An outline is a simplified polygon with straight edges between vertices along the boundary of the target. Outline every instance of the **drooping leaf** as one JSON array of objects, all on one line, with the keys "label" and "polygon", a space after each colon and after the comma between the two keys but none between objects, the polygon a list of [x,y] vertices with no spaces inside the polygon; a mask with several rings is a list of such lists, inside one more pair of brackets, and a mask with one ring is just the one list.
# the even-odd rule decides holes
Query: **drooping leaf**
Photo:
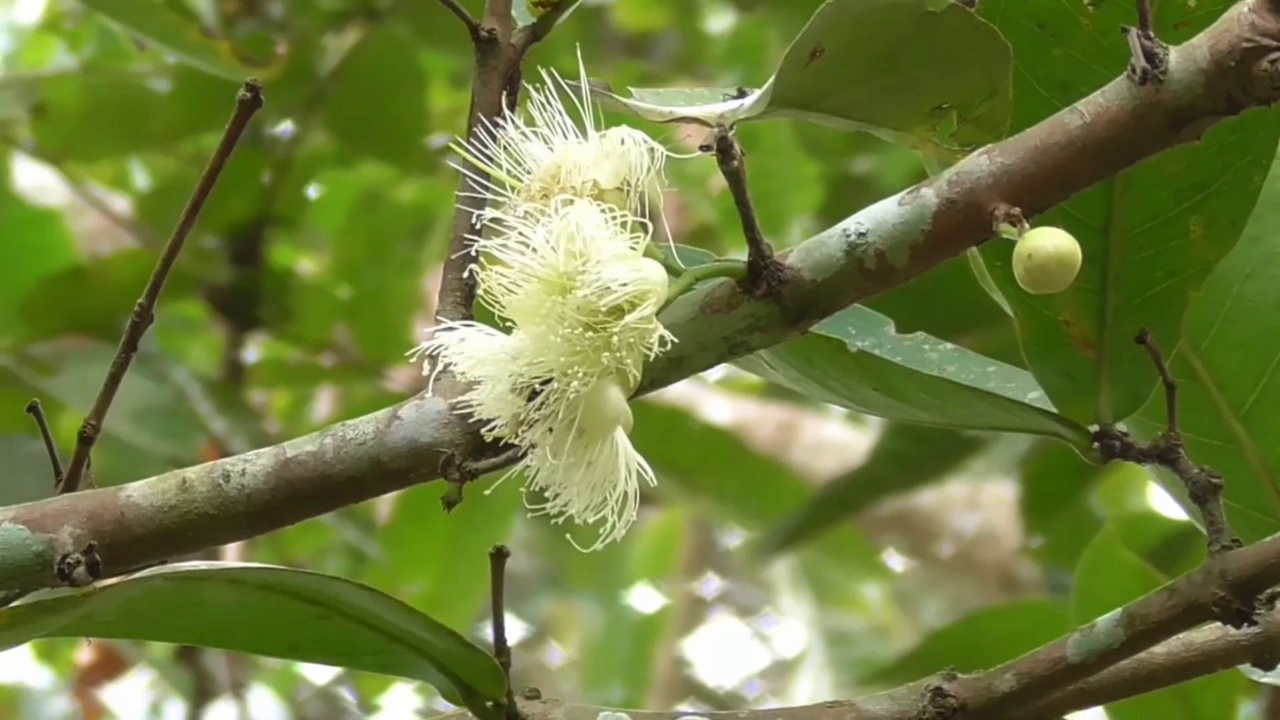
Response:
[{"label": "drooping leaf", "polygon": [[434,619],[372,588],[342,578],[295,569],[247,563],[189,562],[158,567],[82,590],[24,601],[0,611],[0,647],[11,648],[38,638],[75,637],[140,640],[207,647],[392,675],[430,683],[449,701],[483,711],[483,701],[501,701],[507,685],[499,665],[489,654]]},{"label": "drooping leaf", "polygon": [[760,551],[767,555],[781,552],[809,541],[841,522],[849,522],[856,514],[876,501],[902,493],[939,480],[989,444],[991,437],[974,435],[943,428],[892,423],[884,431],[866,461],[859,467],[827,483],[799,510],[773,529],[760,543]]},{"label": "drooping leaf", "polygon": [[[1166,536],[1190,529],[1185,523],[1173,523],[1157,516],[1137,516],[1112,522],[1099,533],[1082,555],[1075,574],[1076,579],[1072,602],[1072,621],[1078,625],[1087,623],[1162,586],[1170,579],[1143,557],[1168,541]],[[1207,720],[1233,716],[1237,695],[1243,682],[1242,675],[1232,672],[1203,677],[1151,693],[1108,705],[1106,709],[1109,717],[1119,720],[1142,720],[1155,717],[1185,720]],[[1192,558],[1196,549],[1203,556],[1202,545],[1193,545]]]},{"label": "drooping leaf", "polygon": [[913,681],[948,668],[961,672],[973,672],[996,666],[1055,639],[1070,631],[1069,611],[1065,603],[1043,599],[1029,599],[977,610],[932,633],[916,647],[888,666],[871,675],[865,682],[879,686],[891,686]]},{"label": "drooping leaf", "polygon": [[283,55],[264,66],[249,64],[228,42],[210,37],[198,26],[155,0],[79,0],[87,7],[100,13],[139,37],[153,43],[182,61],[207,73],[239,82],[253,75],[262,80],[268,80],[276,76],[285,65]]},{"label": "drooping leaf", "polygon": [[[1166,354],[1173,354],[1168,364],[1178,384],[1179,421],[1188,454],[1197,463],[1213,468],[1225,478],[1225,504],[1233,530],[1249,543],[1280,532],[1280,386],[1276,358],[1280,353],[1280,319],[1274,309],[1280,305],[1280,248],[1274,240],[1280,220],[1280,168],[1273,166],[1258,204],[1239,243],[1215,269],[1186,313],[1181,345],[1174,352],[1170,342],[1155,336]],[[1147,439],[1165,429],[1165,393],[1155,392],[1130,424]],[[1199,517],[1178,480],[1162,470],[1156,477],[1194,519]],[[1143,349],[1131,344],[1127,350],[1146,363],[1146,373],[1156,373]]]},{"label": "drooping leaf", "polygon": [[922,334],[898,335],[890,320],[865,307],[855,305],[817,324],[803,336],[736,361],[737,366],[812,397],[864,413],[905,422],[953,428],[1028,433],[1056,438],[1079,448],[1089,447],[1088,429],[1056,413],[1029,373]]},{"label": "drooping leaf", "polygon": [[[1235,243],[1256,200],[1280,136],[1280,110],[1254,110],[1210,130],[1199,142],[1169,150],[1090,188],[1036,219],[1035,224],[1060,226],[1075,235],[1083,247],[1084,264],[1074,285],[1058,295],[1030,296],[1017,286],[1010,267],[1011,242],[990,242],[980,251],[997,286],[1013,309],[1024,353],[1034,374],[1061,413],[1081,423],[1115,423],[1136,412],[1157,382],[1148,358],[1134,348],[1133,339],[1142,327],[1148,327],[1163,347],[1173,349],[1181,339],[1182,318],[1196,289]],[[1065,3],[998,2],[982,2],[982,10],[1014,45],[1018,67],[1013,129],[1027,128],[1107,83],[1124,70],[1129,56],[1128,44],[1115,28],[1133,21],[1131,4],[1098,2],[1086,12]],[[1155,8],[1156,31],[1165,42],[1180,43],[1213,22],[1230,3],[1220,1],[1196,4],[1164,3]],[[1089,62],[1065,61],[1065,52]]]},{"label": "drooping leaf", "polygon": [[791,44],[772,77],[758,90],[744,94],[721,88],[692,90],[632,89],[632,98],[624,98],[600,86],[592,89],[602,101],[626,108],[647,119],[660,122],[689,121],[710,125],[783,117],[801,118],[846,129],[866,131],[913,146],[935,142],[968,147],[1000,138],[1008,125],[1011,49],[994,27],[956,2],[939,6],[929,0],[831,0],[821,6]]}]

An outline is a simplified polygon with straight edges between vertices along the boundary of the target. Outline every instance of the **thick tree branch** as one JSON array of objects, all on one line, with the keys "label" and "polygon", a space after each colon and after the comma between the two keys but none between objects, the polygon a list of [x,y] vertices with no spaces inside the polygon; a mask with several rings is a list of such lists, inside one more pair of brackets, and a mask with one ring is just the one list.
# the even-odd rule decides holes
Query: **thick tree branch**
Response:
[{"label": "thick tree branch", "polygon": [[[1157,93],[1122,78],[1023,133],[980,150],[931,180],[869,207],[779,257],[788,265],[788,278],[776,299],[752,299],[734,282],[713,282],[678,299],[662,317],[680,342],[649,366],[640,395],[794,336],[830,313],[906,282],[991,236],[991,209],[1000,202],[1020,208],[1030,217],[1150,155],[1197,137],[1219,120],[1278,99],[1280,90],[1280,0],[1253,0],[1238,4],[1195,40],[1171,50],[1168,75]],[[245,539],[410,485],[438,478],[443,454],[467,443],[468,423],[446,412],[452,385],[442,376],[437,383],[438,398],[421,397],[282,445],[118,487],[85,492],[0,510],[0,592],[58,585],[52,567],[57,557],[95,540],[108,575],[207,547]]]}]

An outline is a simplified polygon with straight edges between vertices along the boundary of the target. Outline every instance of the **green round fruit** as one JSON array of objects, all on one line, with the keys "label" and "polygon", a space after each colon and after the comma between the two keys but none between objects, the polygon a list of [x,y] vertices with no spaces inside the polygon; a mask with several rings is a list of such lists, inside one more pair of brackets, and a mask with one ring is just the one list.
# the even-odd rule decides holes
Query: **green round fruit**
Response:
[{"label": "green round fruit", "polygon": [[1082,252],[1079,242],[1069,233],[1057,227],[1046,226],[1030,229],[1017,241],[1013,252],[1012,265],[1016,281],[1026,292],[1036,295],[1060,293],[1071,285],[1078,273],[1082,263]]}]

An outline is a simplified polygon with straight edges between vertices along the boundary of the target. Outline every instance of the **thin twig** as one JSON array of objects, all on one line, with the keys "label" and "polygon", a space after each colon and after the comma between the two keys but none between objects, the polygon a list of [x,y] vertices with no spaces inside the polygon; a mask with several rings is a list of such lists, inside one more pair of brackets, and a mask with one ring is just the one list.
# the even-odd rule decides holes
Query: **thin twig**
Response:
[{"label": "thin twig", "polygon": [[254,114],[263,104],[262,85],[253,79],[245,82],[238,94],[235,109],[221,139],[180,217],[177,226],[165,246],[154,270],[129,319],[117,351],[97,398],[78,432],[75,451],[59,489],[59,493],[70,493],[79,489],[94,444],[101,430],[108,411],[145,333],[154,320],[155,307],[166,280],[232,152]]},{"label": "thin twig", "polygon": [[439,0],[440,3],[457,17],[464,25],[473,39],[478,38],[480,31],[480,23],[463,7],[455,0]]},{"label": "thin twig", "polygon": [[523,458],[526,449],[518,446],[507,446],[498,453],[473,459],[462,459],[455,453],[446,454],[440,463],[441,473],[446,482],[446,490],[442,498],[442,506],[446,512],[450,512],[463,501],[463,487],[484,475],[509,466]]},{"label": "thin twig", "polygon": [[53,472],[55,489],[63,481],[63,468],[59,452],[39,399],[32,399],[26,407],[26,412],[31,415],[38,429],[46,448]]},{"label": "thin twig", "polygon": [[502,669],[507,681],[506,699],[504,711],[507,720],[519,720],[520,714],[516,703],[510,675],[512,660],[511,651],[505,631],[505,570],[507,561],[510,557],[510,550],[505,546],[500,544],[492,547],[489,553],[491,586],[491,619],[494,656]]},{"label": "thin twig", "polygon": [[1155,34],[1150,0],[1136,0],[1138,20],[1137,27],[1124,26],[1121,28],[1130,46],[1131,58],[1127,73],[1130,79],[1141,87],[1151,83],[1159,84],[1167,77],[1169,53],[1168,48]]},{"label": "thin twig", "polygon": [[719,168],[727,183],[740,219],[748,249],[747,272],[747,290],[753,294],[767,294],[781,282],[780,265],[775,258],[773,248],[765,238],[749,191],[744,155],[741,147],[734,136],[733,128],[719,124],[713,132],[713,149]]},{"label": "thin twig", "polygon": [[1197,465],[1187,455],[1178,422],[1178,410],[1177,385],[1158,346],[1148,330],[1143,328],[1134,340],[1147,350],[1165,388],[1166,406],[1166,429],[1146,446],[1134,442],[1127,433],[1108,427],[1100,428],[1094,435],[1094,443],[1105,460],[1124,460],[1140,464],[1164,467],[1177,476],[1186,488],[1189,497],[1201,514],[1207,536],[1210,556],[1215,556],[1241,546],[1241,541],[1232,533],[1226,515],[1223,500],[1223,478],[1210,468]]}]

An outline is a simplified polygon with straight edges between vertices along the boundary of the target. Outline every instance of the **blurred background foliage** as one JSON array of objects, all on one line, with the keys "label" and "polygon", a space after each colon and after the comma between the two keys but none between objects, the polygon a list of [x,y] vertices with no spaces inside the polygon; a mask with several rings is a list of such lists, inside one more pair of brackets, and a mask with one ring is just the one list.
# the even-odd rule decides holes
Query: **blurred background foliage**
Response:
[{"label": "blurred background foliage", "polygon": [[[427,0],[165,0],[114,4],[145,11],[131,30],[93,10],[113,3],[5,0],[0,9],[0,455],[7,464],[0,505],[52,495],[45,455],[23,406],[39,396],[66,448],[99,386],[123,324],[230,111],[239,75],[263,77],[268,103],[237,150],[179,263],[93,457],[96,483],[111,486],[281,441],[397,402],[425,386],[404,355],[429,328],[457,179],[445,146],[466,121],[472,53],[466,33],[438,3]],[[637,403],[634,440],[661,477],[627,541],[582,555],[546,519],[525,517],[516,481],[473,493],[451,516],[440,512],[438,484],[398,493],[204,555],[306,568],[358,579],[485,643],[488,546],[503,541],[512,548],[509,631],[515,644],[516,682],[565,700],[651,708],[727,709],[801,703],[866,693],[946,668],[977,669],[1015,657],[1195,566],[1203,537],[1146,469],[1096,466],[1054,439],[891,423],[829,405],[730,367],[688,380]],[[1226,256],[1188,316],[1178,367],[1201,414],[1185,414],[1222,470],[1253,539],[1279,525],[1270,437],[1276,320],[1263,318],[1279,290],[1269,214],[1259,215],[1231,255],[1269,167],[1280,128],[1273,111],[1256,111],[1214,130],[1204,148],[1170,152],[1051,213],[1086,245],[1082,288],[1055,300],[1016,293],[1005,244],[997,243],[865,303],[907,333],[921,332],[1017,371],[1029,369],[1061,412],[1081,423],[1128,417],[1147,400],[1155,379],[1120,316],[1156,326],[1166,348],[1176,347],[1194,291]],[[434,690],[385,677],[187,647],[112,641],[43,640],[0,654],[0,718],[394,718],[447,710]],[[616,87],[761,86],[817,6],[818,0],[586,0],[529,58],[536,65],[573,73],[579,47],[591,73]],[[918,153],[875,137],[792,120],[741,126],[761,224],[776,246],[787,247],[928,176]],[[1028,4],[984,0],[981,12],[1014,47],[1012,131],[1028,127],[1109,80],[1123,68],[1126,3]],[[671,163],[666,210],[676,240],[721,255],[742,254],[738,219],[713,162]],[[1111,717],[1250,718],[1266,694],[1235,671],[1107,708]],[[1159,8],[1166,40],[1186,40],[1230,5],[1203,1],[1196,10]],[[642,124],[671,147],[694,148],[703,138],[698,127]],[[1159,431],[1158,403],[1132,420],[1139,430]],[[1250,338],[1248,350],[1213,339],[1216,332]],[[1214,441],[1226,415],[1239,420],[1225,439]],[[990,293],[973,269],[990,270]]]}]

